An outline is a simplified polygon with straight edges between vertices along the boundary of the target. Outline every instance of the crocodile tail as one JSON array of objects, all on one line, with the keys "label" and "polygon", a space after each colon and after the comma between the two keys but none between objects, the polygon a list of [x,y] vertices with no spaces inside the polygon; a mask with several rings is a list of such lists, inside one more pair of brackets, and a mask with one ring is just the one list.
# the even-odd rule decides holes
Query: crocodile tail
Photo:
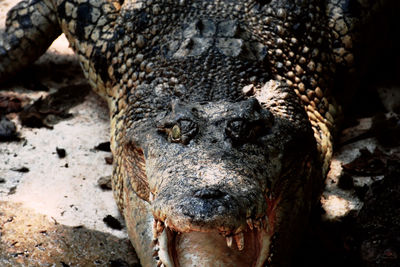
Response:
[{"label": "crocodile tail", "polygon": [[25,0],[20,2],[7,13],[6,26],[5,31],[0,33],[0,82],[7,80],[14,74],[32,63],[44,53],[51,44],[61,33],[61,31],[58,25],[56,16],[50,1],[29,1]]}]

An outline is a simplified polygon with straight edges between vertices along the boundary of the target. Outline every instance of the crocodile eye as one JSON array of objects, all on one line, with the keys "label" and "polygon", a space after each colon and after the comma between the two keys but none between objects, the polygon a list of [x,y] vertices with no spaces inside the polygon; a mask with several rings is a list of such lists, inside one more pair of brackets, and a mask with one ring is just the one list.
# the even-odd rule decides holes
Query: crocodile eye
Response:
[{"label": "crocodile eye", "polygon": [[173,142],[179,142],[181,138],[181,130],[179,126],[178,125],[174,125],[171,130],[170,135],[172,143]]},{"label": "crocodile eye", "polygon": [[250,122],[243,119],[235,119],[227,123],[225,131],[228,137],[235,143],[242,143],[255,141],[259,137],[267,133],[270,126],[266,121],[262,120],[250,121]]},{"label": "crocodile eye", "polygon": [[226,128],[226,134],[234,141],[243,141],[247,138],[249,134],[249,130],[248,123],[242,120],[238,119],[229,122]]},{"label": "crocodile eye", "polygon": [[177,143],[188,144],[191,139],[195,136],[198,130],[197,124],[194,122],[188,119],[180,119],[175,124],[171,123],[167,123],[163,126],[159,126],[158,129],[161,132],[165,133],[169,142]]}]

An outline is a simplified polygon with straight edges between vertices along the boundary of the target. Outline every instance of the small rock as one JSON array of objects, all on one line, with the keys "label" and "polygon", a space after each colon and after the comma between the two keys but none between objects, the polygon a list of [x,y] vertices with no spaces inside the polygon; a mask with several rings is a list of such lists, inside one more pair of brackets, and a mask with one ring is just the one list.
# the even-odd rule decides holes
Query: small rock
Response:
[{"label": "small rock", "polygon": [[107,215],[104,219],[103,217],[103,222],[109,227],[116,230],[121,230],[123,228],[121,224],[117,219],[110,215]]},{"label": "small rock", "polygon": [[243,93],[248,96],[248,95],[252,95],[254,92],[254,86],[253,84],[249,84],[251,85],[244,86],[242,90]]},{"label": "small rock", "polygon": [[112,189],[111,182],[111,176],[104,176],[98,179],[98,185],[99,185],[101,189],[106,190],[110,190]]},{"label": "small rock", "polygon": [[15,194],[16,192],[17,186],[14,186],[10,188],[8,194],[9,195]]},{"label": "small rock", "polygon": [[56,151],[59,158],[64,158],[66,155],[66,151],[65,149],[56,147]]},{"label": "small rock", "polygon": [[95,151],[96,150],[107,152],[111,152],[110,143],[111,142],[103,142],[94,147]]},{"label": "small rock", "polygon": [[3,178],[0,178],[0,184],[5,183],[7,181]]},{"label": "small rock", "polygon": [[113,157],[111,156],[103,158],[105,159],[106,164],[111,165],[112,165],[113,161]]},{"label": "small rock", "polygon": [[26,173],[30,171],[29,168],[28,168],[24,166],[23,167],[17,168],[11,168],[12,171],[23,172],[21,173]]},{"label": "small rock", "polygon": [[0,118],[0,141],[14,141],[19,140],[17,130],[16,132],[16,127],[14,123],[4,116]]}]

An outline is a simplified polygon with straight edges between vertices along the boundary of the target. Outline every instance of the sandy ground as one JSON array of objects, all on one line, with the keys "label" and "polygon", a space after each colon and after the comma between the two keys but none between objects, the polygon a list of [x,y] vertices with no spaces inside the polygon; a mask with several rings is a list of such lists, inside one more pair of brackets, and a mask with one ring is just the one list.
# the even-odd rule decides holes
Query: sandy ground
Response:
[{"label": "sandy ground", "polygon": [[[110,157],[111,153],[94,149],[100,143],[109,141],[109,123],[107,106],[101,98],[91,92],[85,98],[84,102],[78,104],[68,111],[73,116],[54,125],[52,129],[22,127],[15,113],[7,116],[17,124],[21,139],[17,142],[0,142],[0,266],[133,266],[137,264],[137,259],[134,251],[129,242],[123,220],[120,215],[114,201],[111,190],[103,189],[99,186],[98,179],[112,175],[112,165],[106,163],[105,158]],[[73,53],[63,36],[55,41],[47,53],[33,66],[17,77],[11,82],[1,86],[0,94],[7,92],[26,99],[29,103],[67,86],[75,86],[76,91],[88,87]],[[0,28],[4,27],[5,11],[18,1],[0,0]],[[60,159],[55,148],[65,149],[66,157]],[[25,167],[25,172],[15,171]],[[117,222],[115,228],[112,218]],[[111,217],[111,226],[107,223]],[[26,75],[32,78],[25,80]],[[44,87],[49,90],[41,91]]]},{"label": "sandy ground", "polygon": [[[0,266],[134,266],[138,264],[133,248],[129,244],[123,221],[118,212],[111,191],[100,187],[98,180],[111,174],[111,165],[104,159],[111,156],[111,152],[99,151],[94,147],[109,140],[109,127],[107,109],[103,100],[92,92],[68,111],[72,116],[53,125],[53,129],[43,128],[31,128],[21,125],[17,113],[11,113],[6,116],[16,123],[21,140],[0,143]],[[400,239],[398,232],[393,234],[396,240],[387,245],[385,237],[369,239],[371,232],[362,229],[367,223],[360,214],[366,214],[364,203],[369,201],[368,192],[374,192],[374,184],[393,174],[387,172],[388,164],[381,173],[360,172],[350,178],[350,185],[343,185],[344,170],[343,166],[365,155],[360,152],[365,148],[373,154],[377,147],[383,151],[386,165],[388,157],[399,155],[399,146],[383,148],[373,135],[353,140],[353,136],[363,135],[373,127],[372,117],[366,117],[342,133],[342,140],[351,140],[340,145],[333,160],[325,191],[321,199],[322,212],[315,215],[296,261],[311,266],[357,265],[376,266],[389,262],[387,266],[394,266],[398,263],[400,250],[397,246]],[[76,60],[63,37],[55,42],[46,54],[32,67],[20,74],[11,82],[1,85],[0,94],[5,92],[25,99],[29,103],[69,86],[81,91],[87,87]],[[382,90],[388,106],[394,106],[399,103],[398,90]],[[0,0],[0,28],[3,27],[5,11],[18,0]],[[66,157],[60,159],[55,148],[65,149]],[[114,218],[117,222],[113,224],[107,223],[105,218]],[[375,249],[377,241],[383,244]],[[389,232],[398,228],[389,227]]]}]

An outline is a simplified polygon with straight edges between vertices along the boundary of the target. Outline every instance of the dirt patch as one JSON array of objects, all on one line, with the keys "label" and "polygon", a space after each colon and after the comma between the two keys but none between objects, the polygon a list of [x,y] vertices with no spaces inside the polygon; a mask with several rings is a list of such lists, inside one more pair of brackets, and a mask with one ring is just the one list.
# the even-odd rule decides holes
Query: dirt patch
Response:
[{"label": "dirt patch", "polygon": [[0,202],[0,229],[1,233],[0,252],[0,266],[53,266],[54,263],[57,266],[110,266],[116,262],[120,262],[121,266],[139,266],[136,255],[131,248],[130,241],[125,238],[121,239],[109,234],[103,233],[88,229],[82,226],[70,227],[58,223],[55,219],[39,214],[32,210],[23,207],[23,205],[9,202]]}]

